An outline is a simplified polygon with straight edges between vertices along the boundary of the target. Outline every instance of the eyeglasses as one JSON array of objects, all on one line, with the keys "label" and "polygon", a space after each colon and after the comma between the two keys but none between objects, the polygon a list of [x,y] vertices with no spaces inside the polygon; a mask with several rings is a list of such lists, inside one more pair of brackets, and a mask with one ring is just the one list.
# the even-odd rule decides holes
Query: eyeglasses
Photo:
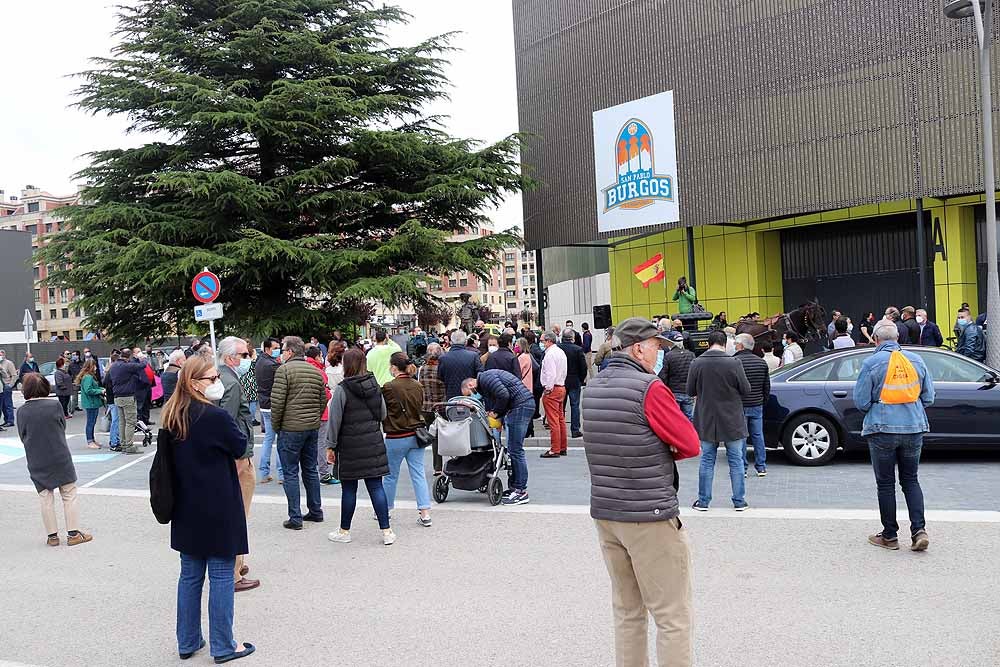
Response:
[{"label": "eyeglasses", "polygon": [[242,358],[248,358],[252,355],[248,352],[247,352],[237,355],[240,356]]},{"label": "eyeglasses", "polygon": [[218,380],[219,380],[220,376],[217,374],[213,376],[198,377],[197,380],[209,380],[213,382],[213,383]]}]

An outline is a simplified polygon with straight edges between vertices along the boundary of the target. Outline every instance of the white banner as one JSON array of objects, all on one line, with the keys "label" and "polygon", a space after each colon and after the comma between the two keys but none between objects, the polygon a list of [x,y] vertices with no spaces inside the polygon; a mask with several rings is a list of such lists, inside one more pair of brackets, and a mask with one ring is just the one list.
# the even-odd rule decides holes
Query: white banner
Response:
[{"label": "white banner", "polygon": [[676,222],[680,220],[677,191],[676,170],[676,149],[672,90],[594,112],[593,117],[598,229],[604,232]]}]

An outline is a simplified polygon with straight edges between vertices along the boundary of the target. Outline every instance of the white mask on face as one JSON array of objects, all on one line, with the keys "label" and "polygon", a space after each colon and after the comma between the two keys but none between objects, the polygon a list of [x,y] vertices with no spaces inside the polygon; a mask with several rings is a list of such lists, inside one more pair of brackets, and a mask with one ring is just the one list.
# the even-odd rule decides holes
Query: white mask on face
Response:
[{"label": "white mask on face", "polygon": [[221,380],[217,380],[202,391],[205,398],[211,401],[217,401],[221,400],[225,392],[225,388]]},{"label": "white mask on face", "polygon": [[918,315],[917,317],[916,315],[916,320],[919,324],[923,324],[926,322],[926,318],[922,316]]},{"label": "white mask on face", "polygon": [[488,350],[490,353],[494,353],[498,351],[499,347],[494,345],[488,346]]}]

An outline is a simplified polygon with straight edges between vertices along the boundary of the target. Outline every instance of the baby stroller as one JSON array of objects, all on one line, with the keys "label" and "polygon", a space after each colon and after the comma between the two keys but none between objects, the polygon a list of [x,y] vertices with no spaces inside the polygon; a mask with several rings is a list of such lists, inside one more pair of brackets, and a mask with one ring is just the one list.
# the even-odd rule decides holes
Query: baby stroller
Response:
[{"label": "baby stroller", "polygon": [[142,444],[143,447],[147,447],[152,444],[153,434],[152,429],[142,421],[139,420],[136,422],[135,433],[142,433],[143,437]]},{"label": "baby stroller", "polygon": [[477,401],[464,397],[456,397],[446,403],[435,405],[436,418],[433,428],[437,438],[439,455],[452,458],[446,461],[443,473],[434,483],[433,495],[436,502],[445,503],[452,485],[456,489],[486,493],[492,506],[500,504],[504,491],[504,485],[500,475],[502,471],[507,471],[509,488],[512,474],[508,453],[490,427],[483,406]]}]

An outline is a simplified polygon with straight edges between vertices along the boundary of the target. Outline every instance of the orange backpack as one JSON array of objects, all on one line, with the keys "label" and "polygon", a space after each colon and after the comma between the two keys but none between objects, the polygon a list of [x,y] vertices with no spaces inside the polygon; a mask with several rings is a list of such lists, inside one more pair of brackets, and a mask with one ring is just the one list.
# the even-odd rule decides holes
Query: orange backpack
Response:
[{"label": "orange backpack", "polygon": [[894,350],[891,354],[879,399],[882,404],[902,404],[913,403],[919,400],[921,389],[921,385],[919,375],[910,360],[899,350]]}]

